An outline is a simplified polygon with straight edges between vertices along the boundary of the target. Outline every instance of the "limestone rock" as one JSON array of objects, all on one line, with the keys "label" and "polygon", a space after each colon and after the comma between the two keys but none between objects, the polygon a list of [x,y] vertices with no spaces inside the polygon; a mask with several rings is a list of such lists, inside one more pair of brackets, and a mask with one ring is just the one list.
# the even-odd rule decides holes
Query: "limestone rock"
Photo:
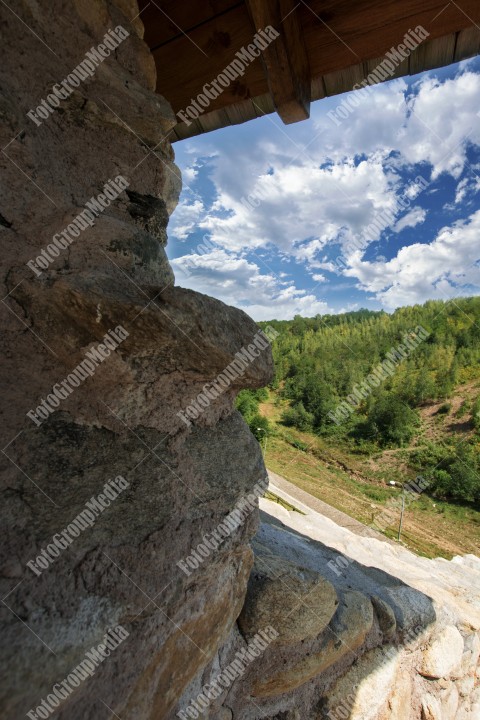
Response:
[{"label": "limestone rock", "polygon": [[480,689],[478,686],[472,694],[471,698],[471,702],[472,716],[477,718],[480,717]]},{"label": "limestone rock", "polygon": [[456,680],[456,686],[460,695],[465,698],[470,696],[473,691],[475,687],[475,677],[468,676]]},{"label": "limestone rock", "polygon": [[459,691],[455,683],[451,682],[446,689],[440,692],[439,697],[441,705],[442,715],[442,720],[455,720],[456,718],[459,702]]},{"label": "limestone rock", "polygon": [[238,622],[243,633],[248,637],[252,636],[261,629],[270,624],[276,629],[280,636],[273,642],[283,645],[289,645],[317,637],[329,623],[335,612],[338,604],[337,595],[332,585],[318,574],[298,566],[270,553],[257,544],[256,548],[255,563],[249,582],[246,601]]},{"label": "limestone rock", "polygon": [[382,720],[411,720],[412,681],[412,679],[408,671],[404,670],[397,673],[393,683],[392,692],[391,696],[388,701],[388,709]]},{"label": "limestone rock", "polygon": [[442,710],[441,705],[438,699],[434,696],[428,693],[422,700],[421,708],[422,714],[422,720],[442,720]]},{"label": "limestone rock", "polygon": [[478,633],[471,633],[464,639],[464,650],[459,667],[454,670],[453,676],[460,678],[475,671],[475,669],[478,663],[480,655],[480,638]]},{"label": "limestone rock", "polygon": [[387,646],[383,648],[378,648],[371,651],[359,659],[357,663],[350,668],[328,693],[328,710],[333,717],[347,717],[351,720],[375,720],[380,712],[386,707],[398,666],[398,652],[394,646]]},{"label": "limestone rock", "polygon": [[309,654],[298,661],[292,660],[289,667],[255,682],[252,692],[256,697],[270,696],[285,693],[302,685],[309,680],[323,672],[346,655],[353,654],[364,643],[365,639],[373,624],[373,609],[369,598],[355,591],[345,593],[321,644],[321,651]]},{"label": "limestone rock", "polygon": [[403,634],[408,636],[409,632],[415,628],[426,628],[436,620],[435,610],[429,596],[407,585],[400,586],[388,587],[385,594],[386,601],[394,610],[396,618],[397,627]]},{"label": "limestone rock", "polygon": [[419,673],[427,677],[436,678],[447,677],[461,662],[464,646],[464,641],[458,629],[454,626],[448,626],[436,633],[423,655],[422,661],[419,667]]}]

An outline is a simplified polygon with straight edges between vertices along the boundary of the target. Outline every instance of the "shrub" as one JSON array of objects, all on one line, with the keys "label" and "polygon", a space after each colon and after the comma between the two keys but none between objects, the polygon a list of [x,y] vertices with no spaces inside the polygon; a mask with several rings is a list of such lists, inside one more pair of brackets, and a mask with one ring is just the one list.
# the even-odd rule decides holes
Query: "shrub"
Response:
[{"label": "shrub", "polygon": [[270,424],[268,419],[258,414],[254,414],[247,423],[251,432],[259,442],[262,442],[265,436],[265,433],[270,434],[271,430]]},{"label": "shrub", "polygon": [[412,437],[419,422],[417,413],[409,408],[405,403],[396,396],[392,394],[380,396],[373,406],[366,423],[366,430],[369,435],[377,438],[382,445],[397,445],[401,446],[409,442]]},{"label": "shrub", "polygon": [[289,427],[295,427],[300,430],[306,430],[312,427],[313,419],[313,415],[305,410],[302,402],[300,402],[287,409],[282,413],[281,420],[283,424]]}]

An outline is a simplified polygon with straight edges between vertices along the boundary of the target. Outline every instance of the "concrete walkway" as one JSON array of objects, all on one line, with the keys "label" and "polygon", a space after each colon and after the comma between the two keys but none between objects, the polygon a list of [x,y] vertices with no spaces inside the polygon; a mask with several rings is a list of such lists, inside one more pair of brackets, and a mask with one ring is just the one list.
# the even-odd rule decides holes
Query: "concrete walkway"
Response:
[{"label": "concrete walkway", "polygon": [[267,469],[270,482],[269,485],[269,490],[301,510],[303,505],[330,519],[338,525],[345,528],[358,535],[364,537],[372,537],[392,545],[397,545],[397,543],[371,528],[367,526],[343,512],[329,505],[296,486],[281,476]]}]

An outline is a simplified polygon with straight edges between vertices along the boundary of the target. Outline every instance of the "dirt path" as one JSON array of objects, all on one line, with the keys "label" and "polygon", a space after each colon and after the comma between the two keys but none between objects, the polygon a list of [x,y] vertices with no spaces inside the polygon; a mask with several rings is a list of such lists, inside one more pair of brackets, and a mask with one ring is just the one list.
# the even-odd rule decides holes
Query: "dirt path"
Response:
[{"label": "dirt path", "polygon": [[278,489],[292,498],[297,500],[318,513],[330,519],[340,526],[348,529],[352,532],[358,535],[363,536],[373,537],[387,543],[395,545],[397,543],[367,526],[343,512],[331,506],[296,486],[281,476],[267,469],[270,481],[270,487],[273,494]]}]

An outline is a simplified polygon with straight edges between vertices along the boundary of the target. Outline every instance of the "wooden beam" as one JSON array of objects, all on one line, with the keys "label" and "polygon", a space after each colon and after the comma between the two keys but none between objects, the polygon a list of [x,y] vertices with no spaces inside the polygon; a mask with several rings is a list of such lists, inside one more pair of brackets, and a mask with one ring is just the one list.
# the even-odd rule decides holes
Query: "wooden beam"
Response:
[{"label": "wooden beam", "polygon": [[308,119],[310,113],[311,87],[310,69],[303,35],[295,0],[246,0],[247,5],[256,31],[265,29],[269,24],[279,33],[279,37],[268,45],[262,52],[262,58],[269,89],[276,110],[284,123],[288,124]]}]

